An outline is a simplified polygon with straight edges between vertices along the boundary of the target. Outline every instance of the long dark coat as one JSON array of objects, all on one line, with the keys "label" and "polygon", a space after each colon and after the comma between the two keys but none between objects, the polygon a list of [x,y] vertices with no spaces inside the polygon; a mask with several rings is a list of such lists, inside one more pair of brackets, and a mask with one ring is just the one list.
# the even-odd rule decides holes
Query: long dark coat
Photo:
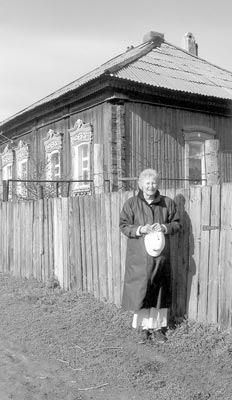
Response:
[{"label": "long dark coat", "polygon": [[[169,242],[169,235],[177,232],[180,226],[179,221],[179,217],[175,202],[171,199],[165,196],[160,195],[159,191],[156,192],[155,198],[151,204],[148,204],[144,198],[142,191],[139,191],[138,195],[130,198],[126,201],[120,215],[120,229],[128,238],[126,260],[122,306],[127,310],[136,311],[142,308],[156,307],[161,308],[169,306],[171,294],[170,289],[170,283]],[[155,223],[155,221],[165,225],[167,229],[167,234],[165,234],[165,247],[160,256],[156,257],[150,256],[146,251],[144,241],[144,235],[138,237],[136,234],[138,227]]]}]

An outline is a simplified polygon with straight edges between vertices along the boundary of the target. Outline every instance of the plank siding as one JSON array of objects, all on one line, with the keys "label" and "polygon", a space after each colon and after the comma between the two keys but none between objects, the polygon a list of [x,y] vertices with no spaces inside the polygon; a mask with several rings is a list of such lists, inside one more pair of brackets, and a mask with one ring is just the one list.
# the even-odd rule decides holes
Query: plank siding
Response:
[{"label": "plank siding", "polygon": [[[232,141],[231,137],[232,123],[231,119],[202,113],[165,107],[156,106],[140,103],[127,103],[125,107],[126,129],[126,142],[130,149],[127,155],[127,160],[126,171],[128,171],[128,176],[134,177],[138,176],[142,169],[149,167],[154,168],[159,170],[163,179],[162,187],[185,187],[184,181],[177,180],[184,177],[184,149],[183,128],[185,125],[194,126],[203,126],[214,129],[216,133],[216,137],[221,143],[220,166],[221,174],[220,178],[222,182],[232,180]],[[150,138],[150,149],[147,151],[149,136]]]}]

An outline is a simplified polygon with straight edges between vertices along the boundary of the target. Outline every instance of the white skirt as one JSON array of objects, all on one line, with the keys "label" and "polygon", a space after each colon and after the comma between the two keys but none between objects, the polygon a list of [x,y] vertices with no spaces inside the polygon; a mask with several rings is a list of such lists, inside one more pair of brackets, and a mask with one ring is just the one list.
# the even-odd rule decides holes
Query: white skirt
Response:
[{"label": "white skirt", "polygon": [[155,308],[151,308],[147,309],[144,308],[134,313],[132,324],[132,327],[136,329],[140,327],[142,327],[142,329],[150,329],[157,330],[167,326],[167,319],[168,309],[166,308],[159,309]]}]

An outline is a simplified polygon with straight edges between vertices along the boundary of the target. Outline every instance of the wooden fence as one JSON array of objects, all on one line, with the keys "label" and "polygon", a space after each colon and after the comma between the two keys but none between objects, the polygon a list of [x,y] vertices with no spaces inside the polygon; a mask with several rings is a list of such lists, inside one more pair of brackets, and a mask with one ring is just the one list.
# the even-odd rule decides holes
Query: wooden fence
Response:
[{"label": "wooden fence", "polygon": [[[124,274],[124,265],[126,249],[126,238],[119,232],[119,214],[125,200],[132,195],[132,191],[81,197],[57,198],[26,202],[0,202],[1,233],[0,246],[0,271],[28,278],[32,276],[44,283],[55,274],[64,290],[72,288],[93,293],[97,298],[120,305]],[[173,275],[173,314],[180,316],[187,313],[192,320],[213,323],[218,323],[223,326],[231,327],[232,298],[232,182],[219,186],[191,187],[190,189],[166,190],[166,194],[175,200],[180,210],[182,226],[182,231],[171,239],[171,259]]]}]

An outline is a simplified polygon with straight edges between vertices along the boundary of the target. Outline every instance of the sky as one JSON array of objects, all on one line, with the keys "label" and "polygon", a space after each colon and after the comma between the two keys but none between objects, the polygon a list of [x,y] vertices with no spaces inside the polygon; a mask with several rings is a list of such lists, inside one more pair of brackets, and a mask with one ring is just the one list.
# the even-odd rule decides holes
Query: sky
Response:
[{"label": "sky", "polygon": [[221,0],[217,3],[210,0],[195,0],[191,2],[182,0],[54,0],[0,0],[0,121],[4,120],[73,81],[112,58],[124,52],[128,46],[142,43],[144,35],[151,30],[164,33],[165,40],[177,46],[181,46],[182,37],[187,32],[192,32],[198,44],[198,56],[232,72],[232,25],[231,21],[232,9],[232,3],[228,0]]}]

